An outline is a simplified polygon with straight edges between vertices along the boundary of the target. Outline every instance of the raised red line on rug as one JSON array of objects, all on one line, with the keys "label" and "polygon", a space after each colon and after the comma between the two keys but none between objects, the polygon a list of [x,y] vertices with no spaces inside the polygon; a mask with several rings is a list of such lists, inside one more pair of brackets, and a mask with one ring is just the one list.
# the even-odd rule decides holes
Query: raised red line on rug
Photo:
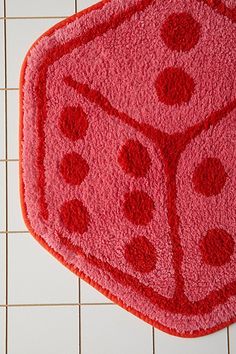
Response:
[{"label": "raised red line on rug", "polygon": [[[37,106],[39,107],[37,119],[39,141],[38,148],[38,160],[37,158],[39,172],[38,183],[39,190],[41,191],[39,202],[41,211],[41,215],[46,221],[48,218],[48,209],[43,190],[44,190],[45,182],[44,165],[43,167],[45,152],[45,141],[44,126],[47,115],[47,111],[46,84],[47,76],[46,74],[48,67],[65,54],[69,53],[75,48],[88,43],[97,37],[105,33],[109,29],[115,29],[126,20],[128,20],[136,13],[146,9],[151,4],[156,0],[144,0],[137,4],[132,6],[126,10],[112,17],[109,21],[89,30],[85,35],[71,40],[63,45],[59,45],[48,51],[45,59],[39,68],[39,72],[36,84],[36,88]],[[106,2],[98,4],[98,9],[104,6]]]},{"label": "raised red line on rug", "polygon": [[[60,234],[59,235],[62,246],[65,246],[73,252],[81,256],[85,257],[87,261],[101,269],[111,273],[114,278],[121,284],[132,287],[138,292],[142,294],[148,294],[148,299],[154,304],[159,306],[159,308],[170,311],[175,313],[179,313],[187,315],[192,314],[204,314],[212,310],[216,306],[226,301],[228,297],[236,295],[236,282],[229,283],[221,289],[212,291],[205,299],[195,302],[191,302],[186,298],[184,303],[181,299],[174,297],[170,299],[163,296],[151,288],[143,284],[137,279],[131,275],[125,273],[111,265],[107,262],[99,259],[92,255],[85,253],[81,247],[75,245],[65,237]],[[207,311],[205,304],[207,300],[209,304]],[[224,301],[220,301],[221,298]]]},{"label": "raised red line on rug", "polygon": [[[42,215],[46,220],[48,216],[47,204],[45,200],[44,190],[45,182],[44,168],[43,165],[45,153],[45,147],[44,124],[47,116],[46,101],[46,74],[48,66],[61,56],[78,46],[87,43],[97,37],[96,29],[91,30],[84,37],[75,39],[67,43],[62,50],[60,45],[47,53],[47,57],[40,69],[37,86],[38,100],[39,108],[41,105],[42,109],[38,117],[39,140],[38,159],[38,166],[41,171],[39,179],[39,186],[42,187],[43,193],[40,197]],[[235,107],[235,103],[232,103],[220,111],[214,113],[205,120],[203,125],[197,125],[191,128],[191,139],[199,134],[202,130],[210,128],[208,125],[217,124],[218,120],[222,119],[224,115]],[[170,139],[167,144],[168,139],[167,134],[162,133],[157,130],[151,130],[149,125],[142,124],[142,130],[150,135],[149,138],[154,141],[161,135],[163,143],[158,145],[162,152],[163,156],[167,153],[167,145],[170,143]],[[110,23],[108,23],[98,26],[98,32],[101,34],[105,33],[108,28],[115,28],[124,21],[121,13],[116,18],[116,25],[110,27]],[[173,195],[177,193],[172,178],[170,182],[172,186],[171,190],[169,190],[170,198],[173,202]],[[177,214],[171,228],[178,228]],[[181,257],[176,257],[175,261],[176,265],[181,265]],[[143,1],[142,4],[144,4],[143,9],[144,9],[153,1]],[[176,143],[172,137],[172,149],[176,148]],[[128,16],[133,16],[131,15],[138,11],[133,9],[133,13],[127,11]],[[184,136],[179,134],[178,139],[184,141]],[[131,118],[130,123],[131,126],[136,121]],[[176,150],[176,164],[178,160],[178,151]],[[168,169],[169,164],[166,158],[166,169]],[[179,281],[176,283],[180,284],[181,280],[180,273],[179,275]],[[171,214],[174,215],[174,210],[171,210]],[[177,233],[172,233],[175,238]],[[182,287],[179,286],[179,294]],[[124,16],[127,12],[123,12]],[[184,144],[188,144],[186,140]],[[172,207],[176,209],[176,205]],[[178,239],[174,242],[178,243]],[[227,16],[226,13],[223,14]]]},{"label": "raised red line on rug", "polygon": [[[137,122],[137,121],[125,113],[117,110],[99,91],[92,89],[86,84],[82,84],[73,80],[71,76],[64,78],[65,83],[69,86],[73,88],[91,102],[99,106],[107,113],[112,120],[114,117],[133,128],[141,133],[153,142],[161,152],[165,172],[167,179],[167,200],[168,220],[171,231],[171,237],[173,252],[173,260],[175,273],[176,285],[175,293],[173,299],[174,303],[176,300],[175,306],[177,306],[178,301],[181,297],[181,307],[187,304],[190,306],[187,298],[184,293],[184,282],[181,271],[183,252],[178,230],[179,228],[179,217],[177,213],[176,202],[177,193],[176,188],[176,172],[179,159],[182,153],[185,149],[188,143],[202,132],[207,130],[218,123],[236,108],[236,100],[234,100],[219,110],[211,113],[205,120],[189,128],[183,133],[176,133],[171,135],[163,132],[147,124]],[[232,291],[231,286],[229,291]]]},{"label": "raised red line on rug", "polygon": [[[38,149],[38,167],[39,173],[38,182],[39,190],[41,190],[39,201],[42,216],[46,221],[48,218],[48,209],[43,190],[45,183],[44,169],[43,165],[45,153],[45,143],[44,124],[47,116],[46,97],[46,74],[48,67],[61,57],[70,52],[77,47],[88,43],[97,37],[105,33],[109,29],[115,29],[125,21],[130,19],[135,13],[145,10],[150,5],[156,1],[154,0],[145,0],[112,17],[109,21],[91,29],[82,36],[71,40],[63,46],[59,45],[48,51],[45,59],[39,68],[39,72],[36,84],[37,107],[42,107],[38,111],[37,119],[39,140]],[[223,5],[221,1],[215,0],[195,0],[197,1],[204,2],[209,6],[216,10],[221,14],[229,18],[234,22],[236,21],[234,14],[234,11]],[[95,10],[101,9],[110,0],[97,4]]]}]

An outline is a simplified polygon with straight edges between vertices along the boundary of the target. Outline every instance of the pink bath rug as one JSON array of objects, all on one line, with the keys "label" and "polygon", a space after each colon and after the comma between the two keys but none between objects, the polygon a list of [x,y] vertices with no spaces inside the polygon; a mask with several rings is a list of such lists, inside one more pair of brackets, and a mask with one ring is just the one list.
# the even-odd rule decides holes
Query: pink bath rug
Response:
[{"label": "pink bath rug", "polygon": [[23,63],[20,82],[20,177],[22,209],[26,224],[32,234],[46,249],[71,270],[117,304],[157,328],[177,336],[190,337],[208,334],[236,322],[236,86],[236,9],[233,1],[207,0],[106,0],[61,22],[46,32],[33,44]]}]

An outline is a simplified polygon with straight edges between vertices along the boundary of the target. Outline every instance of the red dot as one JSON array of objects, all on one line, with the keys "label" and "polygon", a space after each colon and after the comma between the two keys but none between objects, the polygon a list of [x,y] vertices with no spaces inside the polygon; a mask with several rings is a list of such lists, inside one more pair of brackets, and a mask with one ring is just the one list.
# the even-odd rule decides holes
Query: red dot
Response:
[{"label": "red dot", "polygon": [[158,97],[161,102],[170,105],[180,104],[188,102],[191,98],[194,91],[195,85],[193,80],[183,69],[175,67],[169,67],[160,72],[157,78],[156,83],[156,88]]},{"label": "red dot", "polygon": [[125,246],[125,258],[127,262],[131,264],[134,269],[135,270],[142,273],[147,273],[153,271],[155,268],[157,260],[157,256],[156,251],[153,245],[147,238],[142,236],[138,236],[133,238],[130,243]]},{"label": "red dot", "polygon": [[184,13],[175,13],[170,15],[163,24],[161,30],[161,37],[164,42],[171,50],[184,51],[188,51],[196,45],[199,40],[200,36],[200,24],[193,18],[191,14],[183,12]]},{"label": "red dot", "polygon": [[196,192],[204,195],[208,197],[219,194],[224,186],[226,181],[227,175],[223,166],[221,162],[218,158],[206,158],[197,166],[193,174],[193,184]]},{"label": "red dot", "polygon": [[235,243],[233,237],[223,229],[212,229],[207,232],[205,237],[201,240],[200,247],[202,257],[205,263],[212,266],[221,266],[226,264],[230,262],[230,259],[234,251]]},{"label": "red dot", "polygon": [[77,232],[81,234],[82,234],[88,230],[89,218],[88,212],[86,208],[82,203],[82,202],[76,199],[65,202],[62,206],[60,212],[60,217],[62,222],[69,232]]},{"label": "red dot", "polygon": [[59,124],[61,130],[63,134],[64,135],[69,139],[73,141],[75,141],[84,137],[86,133],[88,127],[88,123],[87,116],[81,107],[66,107],[62,112],[60,117]]},{"label": "red dot", "polygon": [[87,163],[82,157],[80,154],[73,152],[65,155],[61,161],[59,169],[61,174],[66,182],[73,185],[80,185],[87,175],[89,171],[89,167]]},{"label": "red dot", "polygon": [[143,191],[138,191],[136,190],[134,191],[126,194],[125,196],[124,207],[123,205],[124,214],[128,220],[137,225],[147,225],[152,219],[153,218],[154,204],[153,200],[150,198],[148,194]]},{"label": "red dot", "polygon": [[143,146],[139,141],[135,140],[128,140],[122,147],[119,154],[118,159],[118,161],[123,170],[127,173],[135,177],[144,177],[147,173],[149,169],[151,164],[151,160],[147,151],[146,147]]}]

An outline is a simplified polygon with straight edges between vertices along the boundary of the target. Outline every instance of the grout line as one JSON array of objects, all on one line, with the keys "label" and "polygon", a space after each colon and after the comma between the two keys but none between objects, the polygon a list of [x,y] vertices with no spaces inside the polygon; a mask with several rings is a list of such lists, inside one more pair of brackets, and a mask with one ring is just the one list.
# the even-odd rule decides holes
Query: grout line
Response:
[{"label": "grout line", "polygon": [[228,325],[227,330],[227,354],[230,354],[231,350],[230,349],[230,330]]},{"label": "grout line", "polygon": [[152,327],[152,354],[156,354],[156,351],[155,346],[156,348],[155,341],[155,329],[156,328]]},{"label": "grout line", "polygon": [[0,162],[17,162],[20,160],[18,159],[0,159]]},{"label": "grout line", "polygon": [[5,230],[7,231],[0,231],[0,234],[7,234],[5,235],[10,234],[21,234],[28,233],[29,235],[29,231],[27,230],[23,231],[25,230],[19,231],[20,230],[16,231],[9,231]]},{"label": "grout line", "polygon": [[[6,246],[5,250],[6,254],[6,284],[5,282],[6,287],[5,300],[6,305],[5,312],[5,354],[9,353],[8,352],[8,296],[8,161],[7,163],[8,157],[8,135],[7,112],[7,92],[8,91],[4,90],[5,110],[5,166],[5,178],[6,198],[5,202],[6,210],[6,217],[5,221],[6,223]],[[3,0],[4,22],[3,21],[4,27],[4,86],[6,89],[7,85],[7,23],[5,18],[6,16],[6,0]]]},{"label": "grout line", "polygon": [[19,88],[0,88],[0,91],[8,91],[17,90],[18,92]]},{"label": "grout line", "polygon": [[35,19],[64,19],[70,16],[3,16],[5,17],[0,17],[0,20],[25,20],[30,19],[28,20]]},{"label": "grout line", "polygon": [[62,307],[67,306],[65,307],[72,306],[105,306],[110,305],[117,306],[119,306],[114,303],[81,303],[77,302],[79,303],[54,303],[36,304],[2,304],[1,303],[0,308],[8,308],[13,307],[11,308],[18,307]]}]

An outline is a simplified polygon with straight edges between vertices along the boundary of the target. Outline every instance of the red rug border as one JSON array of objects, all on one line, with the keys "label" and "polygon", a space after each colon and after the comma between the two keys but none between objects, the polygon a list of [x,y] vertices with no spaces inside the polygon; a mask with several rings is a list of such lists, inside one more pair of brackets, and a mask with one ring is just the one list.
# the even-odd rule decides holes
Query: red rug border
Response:
[{"label": "red rug border", "polygon": [[[85,281],[112,301],[134,315],[138,317],[156,328],[174,336],[186,338],[192,338],[207,335],[215,332],[228,326],[236,321],[236,316],[230,320],[206,330],[193,330],[195,331],[181,333],[175,330],[163,325],[157,321],[153,320],[127,305],[109,291],[93,280],[83,272],[79,270],[71,264],[66,262],[64,258],[46,243],[42,237],[36,233],[30,223],[27,213],[27,209],[25,201],[23,175],[22,153],[23,131],[23,115],[24,117],[23,103],[24,97],[23,92],[23,88],[25,81],[25,72],[30,51],[37,45],[40,40],[46,36],[52,35],[56,30],[63,27],[68,24],[92,11],[100,9],[106,4],[113,0],[104,0],[96,4],[61,21],[42,34],[32,45],[28,51],[21,66],[19,86],[19,97],[20,101],[19,106],[19,115],[20,119],[19,126],[19,171],[20,193],[20,199],[22,212],[25,223],[28,229],[32,235],[41,245],[45,249],[57,259],[61,263],[80,278]],[[226,16],[236,22],[236,17],[221,1],[215,0],[195,0],[204,3],[213,8],[219,13]]]}]

